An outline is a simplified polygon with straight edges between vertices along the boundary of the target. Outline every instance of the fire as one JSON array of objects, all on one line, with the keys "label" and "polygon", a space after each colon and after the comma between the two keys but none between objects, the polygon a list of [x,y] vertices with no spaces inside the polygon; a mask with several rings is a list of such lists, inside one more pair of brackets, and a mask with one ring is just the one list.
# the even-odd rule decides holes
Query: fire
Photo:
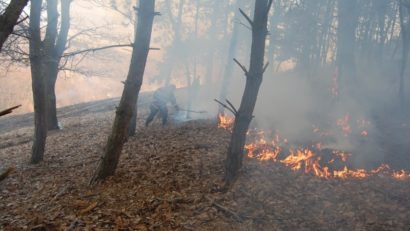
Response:
[{"label": "fire", "polygon": [[[263,130],[252,129],[247,132],[248,142],[244,147],[247,152],[247,157],[265,161],[272,161],[276,163],[281,164],[289,168],[293,171],[301,172],[322,178],[327,179],[335,178],[340,179],[361,179],[372,176],[381,175],[389,176],[399,180],[410,179],[410,173],[404,170],[396,171],[391,170],[390,165],[384,164],[374,170],[356,169],[350,169],[348,166],[348,159],[351,154],[337,150],[333,150],[329,155],[331,155],[326,162],[313,150],[322,151],[322,143],[312,144],[312,149],[308,148],[289,149],[283,148],[289,146],[288,140],[279,136],[277,132],[270,141]],[[234,119],[219,115],[220,123],[218,127],[226,129],[231,129]],[[347,115],[339,122],[342,127],[348,124],[349,116]],[[334,169],[337,162],[339,164],[338,169]],[[319,133],[319,130],[314,131]],[[348,131],[348,129],[343,130]]]},{"label": "fire", "polygon": [[399,170],[401,171],[394,171],[393,173],[393,177],[396,179],[409,179],[410,177],[410,173],[409,173],[404,170]]},{"label": "fire", "polygon": [[338,178],[346,179],[349,178],[364,178],[369,176],[369,175],[367,171],[363,169],[351,170],[346,166],[344,166],[343,170],[339,171],[333,171],[333,177]]},{"label": "fire", "polygon": [[219,114],[218,117],[219,121],[218,126],[218,128],[221,128],[230,130],[234,122],[234,118],[232,117],[227,116],[222,114]]}]

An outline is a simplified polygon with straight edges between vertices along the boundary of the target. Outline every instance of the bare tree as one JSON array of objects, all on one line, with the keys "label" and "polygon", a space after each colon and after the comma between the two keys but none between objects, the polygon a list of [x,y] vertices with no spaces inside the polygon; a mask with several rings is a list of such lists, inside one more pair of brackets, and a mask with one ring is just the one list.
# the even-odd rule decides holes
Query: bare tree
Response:
[{"label": "bare tree", "polygon": [[409,32],[410,34],[410,1],[402,0],[400,1],[399,10],[400,24],[401,28],[402,48],[402,57],[400,69],[399,88],[399,96],[400,104],[403,108],[405,101],[405,93],[404,95],[405,89],[404,90],[405,85],[404,81],[405,82],[404,78],[410,47],[409,41],[408,41],[410,37]]},{"label": "bare tree", "polygon": [[[338,0],[338,17],[337,40],[337,55],[338,75],[341,82],[340,86],[342,90],[348,86],[351,91],[350,86],[356,86],[357,82],[356,73],[355,46],[356,37],[355,32],[357,25],[358,21],[357,4],[357,0]],[[346,91],[347,89],[343,90]]]},{"label": "bare tree", "polygon": [[58,0],[47,0],[47,25],[44,40],[41,40],[41,31],[40,26],[42,1],[38,1],[32,2],[30,12],[30,22],[29,29],[30,33],[29,46],[29,51],[32,79],[32,83],[35,120],[35,139],[33,145],[31,163],[39,163],[43,158],[45,148],[47,133],[47,128],[52,129],[58,128],[56,114],[55,83],[57,78],[59,63],[66,44],[69,25],[69,11],[71,0],[61,0],[62,18],[63,18],[60,33],[57,32],[58,22]]},{"label": "bare tree", "polygon": [[47,70],[47,101],[48,99],[47,108],[47,125],[49,130],[59,129],[58,121],[57,116],[56,101],[55,86],[59,70],[59,64],[62,56],[65,50],[67,41],[68,33],[70,26],[70,10],[71,0],[61,0],[61,24],[59,32],[57,30],[58,19],[57,0],[49,0],[48,2],[47,15],[53,19],[47,25],[47,30],[50,34],[50,38],[44,46],[47,48],[49,59],[47,59],[45,63],[45,67]]},{"label": "bare tree", "polygon": [[[232,34],[230,40],[228,55],[228,58],[229,62],[228,62],[224,71],[224,74],[220,93],[219,100],[222,101],[227,98],[229,82],[232,76],[233,70],[233,64],[232,60],[236,55],[237,46],[238,42],[238,28],[239,24],[235,22],[233,24]],[[218,109],[218,114],[224,114],[224,108],[221,104]],[[238,11],[235,11],[234,19],[236,19],[238,15]],[[240,0],[236,0],[236,6],[239,6]]]},{"label": "bare tree", "polygon": [[18,20],[24,8],[27,4],[29,0],[12,0],[9,4],[5,11],[1,16],[0,14],[0,52],[2,48],[4,43],[9,36],[13,31],[14,26],[19,23]]},{"label": "bare tree", "polygon": [[165,81],[165,85],[169,85],[171,81],[172,72],[176,64],[175,57],[176,53],[178,53],[181,46],[182,38],[182,32],[183,26],[182,19],[184,7],[185,3],[186,4],[185,0],[179,0],[178,7],[178,11],[176,16],[174,17],[172,13],[171,2],[170,0],[165,1],[168,12],[167,12],[171,26],[172,30],[174,34],[172,43],[168,53],[167,53],[164,61],[165,65],[164,64],[160,71],[161,78],[163,77]]},{"label": "bare tree", "polygon": [[[46,111],[47,105],[46,80],[43,65],[43,60],[47,58],[42,55],[42,45],[40,27],[42,0],[38,0],[31,3],[29,28],[30,34],[29,47],[32,82],[32,86],[34,106],[34,125],[35,129],[34,140],[32,150],[31,163],[37,163],[43,160],[47,134],[47,122]],[[46,36],[45,40],[49,39],[49,32]]]},{"label": "bare tree", "polygon": [[267,26],[268,15],[272,4],[272,0],[255,0],[254,17],[252,21],[241,9],[240,11],[250,24],[252,31],[252,40],[250,60],[250,66],[248,71],[242,64],[235,60],[245,73],[246,79],[246,83],[239,110],[232,109],[235,113],[235,120],[232,133],[225,164],[225,182],[227,186],[233,183],[237,176],[238,172],[242,165],[244,153],[244,147],[246,138],[246,134],[250,123],[253,117],[253,113],[261,83],[263,78],[263,74],[268,65],[264,65],[264,61],[266,37],[268,33]]},{"label": "bare tree", "polygon": [[108,139],[103,156],[94,175],[91,180],[92,184],[109,176],[114,175],[127,134],[130,122],[133,112],[137,110],[136,105],[137,100],[142,83],[149,50],[154,16],[159,14],[155,12],[155,0],[139,0],[139,8],[137,8],[138,18],[138,23],[135,23],[135,41],[133,47],[131,62],[120,103],[117,109],[112,131]]}]

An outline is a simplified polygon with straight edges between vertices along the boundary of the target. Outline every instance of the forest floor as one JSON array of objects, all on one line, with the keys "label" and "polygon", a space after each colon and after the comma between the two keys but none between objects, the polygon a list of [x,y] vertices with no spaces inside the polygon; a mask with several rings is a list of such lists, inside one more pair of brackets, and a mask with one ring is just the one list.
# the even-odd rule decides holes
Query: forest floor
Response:
[{"label": "forest floor", "polygon": [[[97,103],[64,108],[60,115],[64,129],[49,133],[44,162],[38,165],[28,165],[31,149],[33,128],[28,123],[30,115],[11,117],[1,120],[0,147],[0,171],[12,166],[16,170],[0,184],[0,230],[410,230],[410,181],[378,176],[361,179],[340,180],[336,179],[327,180],[296,172],[275,163],[246,158],[239,179],[227,193],[220,192],[223,175],[223,162],[230,136],[228,131],[218,128],[213,121],[199,120],[162,127],[156,122],[152,127],[144,128],[142,119],[138,120],[138,134],[126,143],[115,176],[102,183],[92,187],[88,183],[96,167],[112,124],[116,100]],[[144,118],[147,113],[147,106],[142,106],[139,112]],[[8,126],[4,121],[12,121]]]}]

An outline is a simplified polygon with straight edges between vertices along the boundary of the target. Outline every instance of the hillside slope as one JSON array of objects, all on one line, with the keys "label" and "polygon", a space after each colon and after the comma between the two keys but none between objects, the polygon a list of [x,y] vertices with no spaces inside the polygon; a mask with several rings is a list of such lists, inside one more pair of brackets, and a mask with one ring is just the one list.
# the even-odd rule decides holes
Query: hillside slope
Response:
[{"label": "hillside slope", "polygon": [[397,181],[381,176],[357,180],[326,180],[294,172],[278,164],[247,159],[238,181],[228,193],[219,192],[223,176],[223,162],[229,138],[229,131],[217,128],[213,121],[199,120],[161,127],[158,120],[149,128],[143,127],[143,120],[147,113],[147,104],[140,105],[137,136],[129,139],[124,148],[116,175],[105,182],[93,187],[87,185],[99,159],[112,124],[116,99],[64,108],[60,115],[64,130],[49,133],[44,162],[38,165],[28,165],[33,127],[29,126],[30,115],[6,118],[0,122],[8,121],[9,125],[2,125],[0,136],[0,171],[13,165],[17,170],[0,183],[0,230],[7,230],[293,230],[406,230],[410,225],[410,181]]}]

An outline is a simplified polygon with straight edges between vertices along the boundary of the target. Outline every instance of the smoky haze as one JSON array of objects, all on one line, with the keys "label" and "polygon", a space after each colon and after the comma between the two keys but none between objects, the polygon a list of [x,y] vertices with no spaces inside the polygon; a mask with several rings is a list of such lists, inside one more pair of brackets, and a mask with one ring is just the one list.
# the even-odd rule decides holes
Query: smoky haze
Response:
[{"label": "smoky haze", "polygon": [[[355,164],[360,166],[366,163],[377,164],[387,159],[386,154],[398,151],[389,149],[391,143],[399,143],[399,154],[406,151],[406,138],[394,132],[388,133],[385,129],[402,132],[407,126],[405,106],[398,103],[410,101],[406,90],[410,87],[407,80],[403,84],[405,92],[399,100],[400,68],[403,47],[400,35],[401,28],[397,1],[382,4],[377,1],[346,1],[344,6],[335,0],[323,1],[291,1],[275,0],[269,20],[268,46],[265,60],[271,62],[265,74],[255,111],[254,126],[278,133],[295,146],[321,142],[325,148],[346,150],[355,153]],[[205,0],[188,1],[180,0],[163,1],[158,0],[156,8],[163,15],[155,19],[151,47],[161,48],[150,52],[142,90],[149,91],[168,83],[176,84],[178,88],[188,88],[195,78],[200,78],[201,89],[196,97],[190,96],[189,89],[177,96],[184,109],[193,97],[192,110],[207,110],[209,117],[215,117],[218,105],[212,100],[219,97],[223,78],[229,78],[227,98],[238,108],[246,79],[240,68],[234,64],[231,55],[248,67],[251,42],[251,32],[247,22],[238,12],[238,7],[252,15],[252,1],[238,0],[209,1]],[[71,69],[59,74],[57,91],[58,106],[119,96],[129,66],[130,48],[116,48],[91,53],[86,56],[73,57]],[[132,22],[134,1],[91,1],[75,0],[73,5],[71,37],[82,31],[88,31],[70,43],[68,52],[103,46],[130,43],[133,38],[133,27]],[[22,86],[29,91],[29,74],[25,67],[19,67],[21,80],[13,85],[1,85],[2,93],[7,88],[16,95],[15,99],[2,97],[1,106],[20,103],[31,105],[31,99],[16,90]],[[234,28],[237,27],[235,54],[229,54]],[[330,133],[329,137],[322,138],[317,131]],[[227,71],[229,65],[235,65],[229,77]],[[14,72],[6,72],[4,79],[12,76]],[[409,76],[406,70],[403,76]],[[342,14],[347,9],[348,15]],[[355,10],[349,11],[352,6]]]}]

